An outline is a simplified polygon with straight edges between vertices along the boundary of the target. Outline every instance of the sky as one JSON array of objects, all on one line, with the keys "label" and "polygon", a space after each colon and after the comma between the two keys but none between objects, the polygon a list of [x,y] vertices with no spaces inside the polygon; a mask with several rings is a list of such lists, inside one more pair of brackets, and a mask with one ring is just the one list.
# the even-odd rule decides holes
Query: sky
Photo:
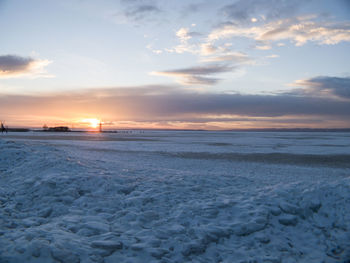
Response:
[{"label": "sky", "polygon": [[10,127],[35,127],[64,125],[75,128],[95,128],[100,120],[106,129],[130,128],[183,129],[207,129],[211,130],[261,128],[350,128],[350,0],[185,0],[30,0],[0,0],[0,120]]}]

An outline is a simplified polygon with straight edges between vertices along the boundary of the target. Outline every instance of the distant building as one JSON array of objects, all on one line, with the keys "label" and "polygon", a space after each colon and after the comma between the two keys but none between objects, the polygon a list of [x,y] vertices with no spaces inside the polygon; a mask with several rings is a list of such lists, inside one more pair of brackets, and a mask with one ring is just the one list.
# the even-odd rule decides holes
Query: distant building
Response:
[{"label": "distant building", "polygon": [[44,131],[57,132],[68,132],[70,131],[69,127],[65,126],[58,126],[56,127],[50,127],[47,129],[45,130],[44,128]]}]

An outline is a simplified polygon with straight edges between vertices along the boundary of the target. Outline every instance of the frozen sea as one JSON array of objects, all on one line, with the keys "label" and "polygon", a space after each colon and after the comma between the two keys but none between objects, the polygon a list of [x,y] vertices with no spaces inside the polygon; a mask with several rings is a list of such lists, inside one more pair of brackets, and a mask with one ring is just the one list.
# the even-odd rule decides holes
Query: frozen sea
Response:
[{"label": "frozen sea", "polygon": [[350,133],[320,132],[224,132],[194,131],[134,131],[130,133],[50,133],[36,132],[0,134],[0,262],[69,262],[103,262],[108,263],[131,262],[264,262],[350,263]]}]

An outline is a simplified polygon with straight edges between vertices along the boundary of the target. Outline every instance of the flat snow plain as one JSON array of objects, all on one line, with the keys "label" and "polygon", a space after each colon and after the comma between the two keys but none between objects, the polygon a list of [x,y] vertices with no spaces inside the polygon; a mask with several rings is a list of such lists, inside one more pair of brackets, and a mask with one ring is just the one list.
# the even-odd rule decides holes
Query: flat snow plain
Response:
[{"label": "flat snow plain", "polygon": [[0,262],[103,262],[107,263],[128,262],[296,262],[318,263],[350,262],[350,133],[255,132],[213,132],[135,131],[131,133],[108,134],[104,133],[12,133],[0,135]]}]

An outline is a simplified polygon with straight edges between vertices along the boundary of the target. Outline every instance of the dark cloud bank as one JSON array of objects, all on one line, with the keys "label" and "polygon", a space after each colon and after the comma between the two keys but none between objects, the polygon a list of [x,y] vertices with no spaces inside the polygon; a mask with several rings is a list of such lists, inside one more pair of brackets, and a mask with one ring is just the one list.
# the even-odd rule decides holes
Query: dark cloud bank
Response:
[{"label": "dark cloud bank", "polygon": [[[70,112],[86,112],[86,114],[102,114],[106,113],[117,116],[122,116],[122,120],[142,121],[157,120],[189,121],[193,122],[204,121],[205,116],[236,115],[250,117],[259,117],[278,118],[286,116],[300,116],[300,123],[304,123],[302,118],[307,117],[311,120],[324,116],[324,119],[339,120],[349,126],[350,122],[349,78],[318,77],[308,80],[311,86],[317,84],[320,89],[325,86],[343,99],[331,97],[323,97],[316,93],[305,95],[288,93],[275,95],[252,95],[230,94],[200,93],[185,90],[177,87],[165,86],[151,86],[128,88],[97,89],[81,92],[72,93],[68,95],[60,94],[53,96],[0,96],[0,101],[4,114],[37,114],[45,110],[57,115],[66,113],[69,117]],[[234,120],[227,117],[226,121]]]},{"label": "dark cloud bank", "polygon": [[324,92],[344,99],[350,99],[350,77],[348,78],[332,77],[321,76],[319,77],[312,78],[303,82],[304,86],[306,86],[306,91],[311,93],[315,93],[315,94]]},{"label": "dark cloud bank", "polygon": [[2,55],[4,56],[0,56],[0,72],[11,73],[23,72],[29,68],[32,62],[35,60],[29,57],[22,57],[14,55]]}]

